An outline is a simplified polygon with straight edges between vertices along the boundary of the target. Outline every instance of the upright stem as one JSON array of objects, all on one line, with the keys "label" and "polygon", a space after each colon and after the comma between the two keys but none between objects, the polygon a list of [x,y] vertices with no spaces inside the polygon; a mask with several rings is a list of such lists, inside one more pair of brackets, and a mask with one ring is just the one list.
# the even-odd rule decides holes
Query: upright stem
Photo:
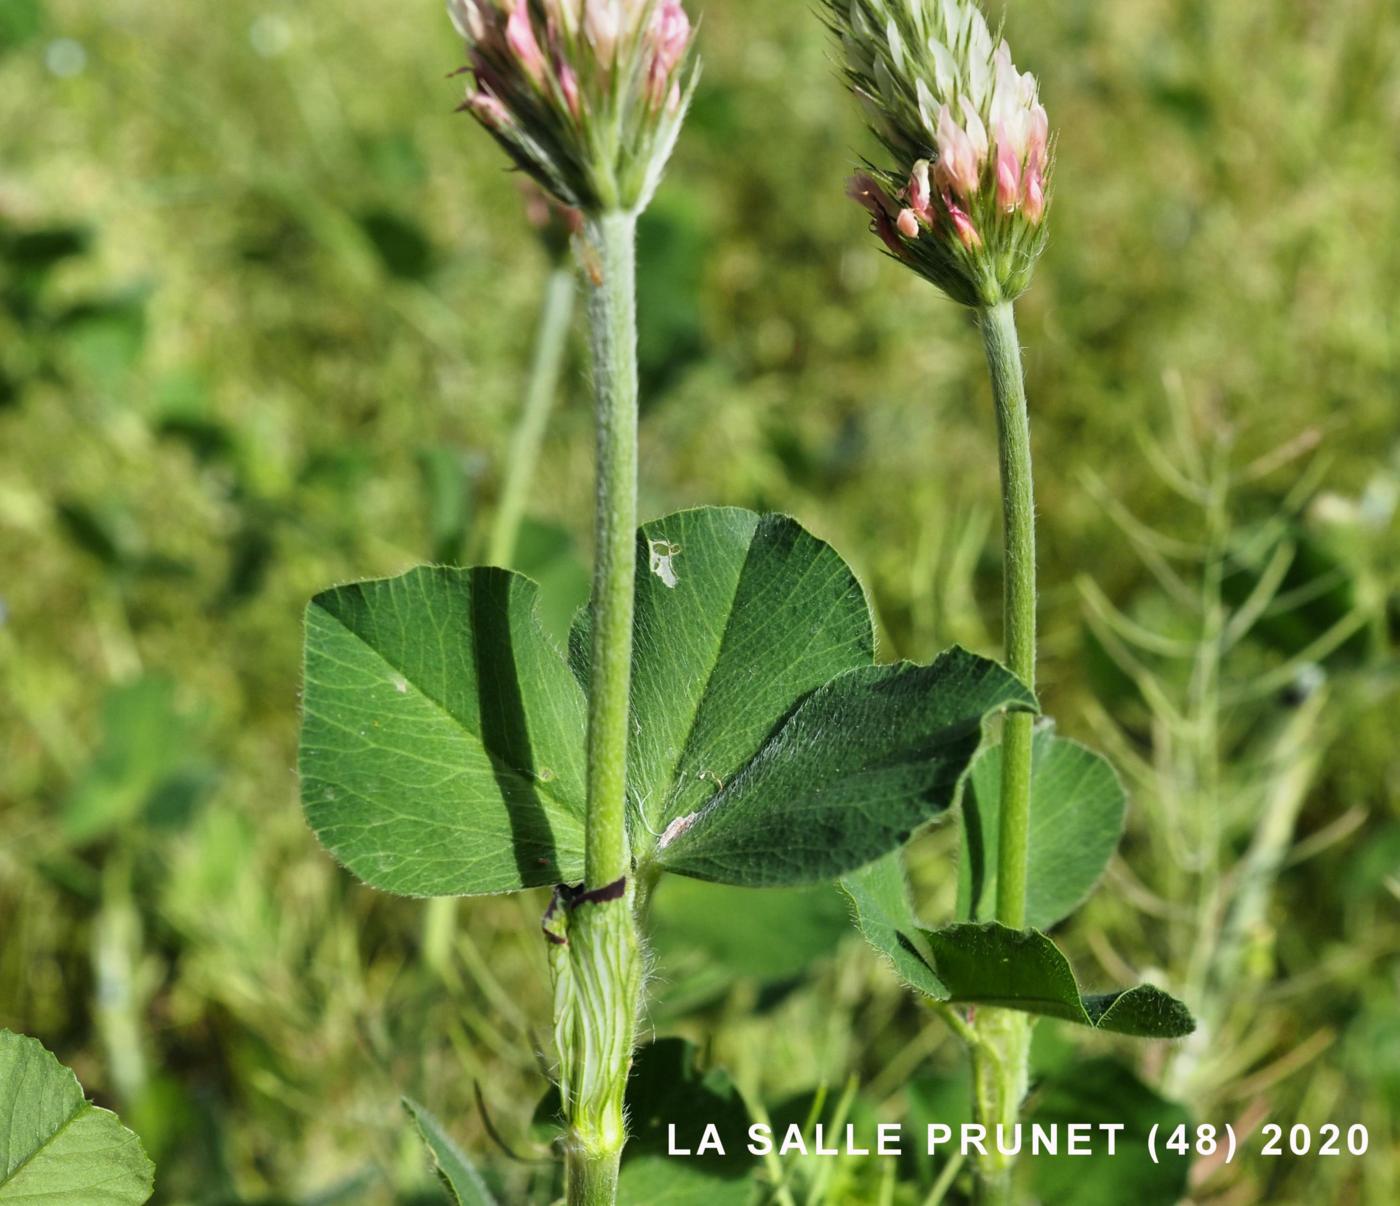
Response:
[{"label": "upright stem", "polygon": [[[1035,686],[1036,634],[1036,587],[1034,509],[1028,415],[1021,359],[1012,303],[1004,302],[981,311],[981,327],[995,396],[1004,521],[1004,640],[1007,665],[1032,691]],[[1003,739],[997,882],[997,921],[1018,930],[1025,925],[1031,761],[1032,716],[1017,712],[1006,718]]]},{"label": "upright stem", "polygon": [[[1012,304],[1004,302],[981,310],[980,321],[995,398],[1004,522],[1004,640],[1007,665],[1028,687],[1035,689],[1036,591],[1033,491],[1028,416],[1020,351]],[[1013,1203],[1012,1158],[1001,1156],[994,1143],[997,1126],[1009,1128],[1016,1124],[1027,1089],[1031,1022],[1025,1013],[991,1008],[979,1009],[973,1022],[974,1103],[978,1121],[988,1128],[991,1154],[978,1160],[978,1201],[985,1206]],[[1029,714],[1017,713],[1007,716],[1003,732],[996,919],[1004,925],[1020,930],[1025,927],[1033,719]]]},{"label": "upright stem", "polygon": [[588,222],[587,235],[598,260],[599,278],[591,283],[588,306],[596,400],[597,472],[592,620],[592,652],[587,745],[587,820],[585,842],[585,880],[590,889],[610,884],[626,874],[629,862],[624,806],[636,553],[638,381],[636,355],[635,258],[635,215],[611,212]]},{"label": "upright stem", "polygon": [[560,1059],[560,1085],[566,1120],[566,1195],[569,1206],[610,1206],[615,1197],[620,1155],[625,1142],[624,1102],[641,992],[641,955],[635,915],[637,887],[632,878],[625,818],[625,786],[636,559],[637,391],[635,288],[635,215],[610,213],[589,220],[585,234],[595,258],[588,301],[597,412],[596,544],[592,604],[592,651],[587,742],[587,809],[585,839],[585,885],[563,894],[564,918],[553,907],[546,921],[555,991],[555,1030]]},{"label": "upright stem", "polygon": [[[574,309],[576,289],[573,266],[566,260],[556,263],[550,273],[539,318],[536,340],[522,407],[504,464],[504,480],[487,547],[487,563],[510,568],[549,418],[555,400]],[[455,936],[458,908],[457,897],[436,897],[427,902],[423,919],[422,946],[425,963],[441,977],[447,978]]]}]

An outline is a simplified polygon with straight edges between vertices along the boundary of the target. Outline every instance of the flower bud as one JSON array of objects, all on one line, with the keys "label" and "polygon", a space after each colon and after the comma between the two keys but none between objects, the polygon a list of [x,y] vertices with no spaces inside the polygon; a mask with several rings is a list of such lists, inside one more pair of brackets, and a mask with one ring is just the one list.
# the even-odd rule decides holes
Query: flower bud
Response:
[{"label": "flower bud", "polygon": [[594,48],[600,65],[608,66],[612,63],[617,43],[623,32],[623,12],[620,0],[585,0],[583,22],[585,35]]},{"label": "flower bud", "polygon": [[446,0],[452,23],[466,43],[471,84],[462,107],[490,131],[518,165],[561,203],[591,214],[613,211],[640,212],[653,195],[677,137],[698,74],[691,23],[680,0]]},{"label": "flower bud", "polygon": [[974,250],[982,246],[982,239],[968,214],[961,209],[951,198],[945,195],[944,202],[953,226],[954,232],[965,248]]},{"label": "flower bud", "polygon": [[[952,190],[965,200],[975,195],[979,187],[982,163],[973,140],[965,129],[955,121],[948,106],[944,104],[939,113],[937,132],[937,174],[940,187]],[[984,132],[982,140],[984,157],[986,140]]]},{"label": "flower bud", "polygon": [[[1047,114],[1040,104],[1036,77],[1017,70],[1007,42],[996,43],[975,0],[823,0],[827,25],[841,43],[846,80],[866,111],[868,122],[892,160],[887,169],[872,168],[851,191],[872,214],[872,227],[902,260],[964,305],[983,306],[1014,298],[1028,286],[1033,267],[1045,243],[1052,151]],[[870,206],[869,199],[899,196],[905,206]]]},{"label": "flower bud", "polygon": [[996,172],[997,202],[1001,209],[1008,214],[1013,212],[1021,199],[1021,164],[1015,153],[1012,145],[1006,140],[1002,127],[998,127],[997,141],[998,149]]},{"label": "flower bud", "polygon": [[656,5],[651,34],[653,56],[649,76],[649,84],[654,104],[659,104],[666,97],[674,70],[684,56],[691,38],[691,24],[679,0],[660,0]]},{"label": "flower bud", "polygon": [[920,160],[915,163],[906,192],[911,206],[919,216],[928,222],[932,222],[930,168],[928,160]]},{"label": "flower bud", "polygon": [[518,0],[506,23],[506,36],[507,44],[521,66],[536,84],[541,87],[545,85],[546,63],[535,37],[530,18],[528,0]]}]

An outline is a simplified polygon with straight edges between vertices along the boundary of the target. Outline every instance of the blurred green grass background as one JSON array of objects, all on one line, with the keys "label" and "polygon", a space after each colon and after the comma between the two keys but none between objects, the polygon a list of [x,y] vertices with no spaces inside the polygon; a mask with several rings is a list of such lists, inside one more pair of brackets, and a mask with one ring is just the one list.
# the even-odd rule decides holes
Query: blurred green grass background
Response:
[{"label": "blurred green grass background", "polygon": [[[326,584],[480,554],[519,400],[548,262],[497,151],[455,106],[460,48],[438,4],[0,0],[0,1025],[38,1035],[138,1129],[160,1165],[159,1202],[435,1201],[396,1098],[408,1091],[448,1120],[512,1202],[546,1175],[495,1147],[472,1092],[519,1156],[541,1154],[530,1133],[548,1005],[535,896],[467,902],[447,983],[420,965],[420,906],[371,894],[332,866],[303,826],[293,777],[302,606]],[[1155,973],[1219,1005],[1219,1025],[1187,1057],[1093,1041],[1205,1119],[1364,1120],[1373,1130],[1366,1160],[1280,1159],[1196,1171],[1199,1201],[1392,1202],[1400,1195],[1395,1108],[1400,1098],[1400,826],[1395,716],[1399,448],[1400,8],[1385,0],[1220,5],[1199,0],[1010,4],[1016,59],[1037,71],[1060,139],[1052,243],[1022,311],[1038,473],[1046,702],[1065,732],[1110,748],[1135,788],[1124,859],[1066,936],[1091,982]],[[995,452],[981,353],[967,317],[879,255],[842,183],[866,142],[808,5],[703,2],[704,81],[666,183],[641,230],[642,512],[713,502],[790,512],[837,546],[871,588],[885,655],[925,658],[950,640],[996,652],[999,590]],[[683,884],[662,902],[655,1030],[700,1040],[754,1099],[776,1102],[855,1075],[870,1111],[908,1118],[958,1064],[951,1044],[844,927],[841,903],[825,893],[770,901],[768,930],[748,944],[696,920],[725,903]],[[591,487],[586,363],[575,345],[533,493],[520,564],[550,585],[556,624],[583,597]],[[1191,657],[1133,672],[1094,602],[1188,644],[1200,637],[1152,557],[1191,563],[1239,606],[1280,547],[1290,555],[1281,606],[1233,652],[1214,697],[1202,700]],[[1267,816],[1288,821],[1260,906],[1226,973],[1191,967],[1200,932],[1218,930]],[[915,848],[925,915],[951,904],[946,828]],[[878,1201],[877,1172],[845,1164],[805,1200]],[[1155,689],[1184,702],[1180,731],[1165,728]],[[918,1169],[892,1200],[923,1201],[928,1169]],[[1204,488],[1178,481],[1154,459],[1197,468]],[[1274,786],[1301,778],[1298,800],[1269,808]]]}]

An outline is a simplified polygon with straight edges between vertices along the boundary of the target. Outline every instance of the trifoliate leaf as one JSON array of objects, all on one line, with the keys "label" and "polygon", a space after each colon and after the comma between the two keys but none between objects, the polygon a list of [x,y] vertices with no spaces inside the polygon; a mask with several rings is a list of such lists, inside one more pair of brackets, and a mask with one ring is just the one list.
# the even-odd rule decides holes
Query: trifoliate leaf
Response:
[{"label": "trifoliate leaf", "polygon": [[[634,854],[686,875],[744,886],[796,885],[831,879],[880,857],[953,803],[991,712],[1034,707],[1033,696],[996,663],[954,649],[930,666],[874,666],[871,618],[862,590],[839,555],[788,518],[711,508],[672,515],[639,532],[627,791]],[[316,597],[308,611],[305,710],[300,763],[303,801],[311,826],[330,851],[369,885],[406,895],[479,894],[578,879],[582,874],[585,708],[589,653],[587,612],[571,634],[574,678],[535,620],[537,589],[528,580],[502,570],[418,569],[399,578],[340,587]]]},{"label": "trifoliate leaf", "polygon": [[1194,1031],[1195,1023],[1185,1005],[1155,987],[1144,985],[1122,991],[1083,996],[1067,959],[1050,938],[1036,930],[1017,931],[995,923],[957,925],[932,931],[921,928],[910,904],[899,851],[841,881],[855,906],[857,924],[867,941],[889,960],[904,982],[934,1000],[959,1004],[995,1006],[1052,1017],[1101,1030],[1148,1038],[1180,1038]]}]

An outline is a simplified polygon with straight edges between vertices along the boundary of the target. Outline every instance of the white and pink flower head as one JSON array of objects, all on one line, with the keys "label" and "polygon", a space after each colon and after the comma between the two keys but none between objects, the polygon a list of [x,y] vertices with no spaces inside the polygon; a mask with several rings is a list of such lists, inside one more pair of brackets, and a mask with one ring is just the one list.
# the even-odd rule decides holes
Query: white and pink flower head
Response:
[{"label": "white and pink flower head", "polygon": [[891,215],[873,215],[872,226],[893,254],[963,303],[978,307],[1016,297],[1028,286],[1034,264],[1045,244],[1052,160],[1051,135],[1035,76],[1016,70],[1008,43],[995,37],[974,0],[824,0],[827,24],[843,44],[846,80],[863,104],[873,130],[893,160],[886,171],[870,166],[860,178],[897,203]]},{"label": "white and pink flower head", "polygon": [[470,83],[461,109],[471,114],[496,137],[517,164],[563,204],[589,213],[641,210],[655,190],[675,142],[698,73],[692,26],[680,0],[447,0],[450,19],[467,46]]}]

